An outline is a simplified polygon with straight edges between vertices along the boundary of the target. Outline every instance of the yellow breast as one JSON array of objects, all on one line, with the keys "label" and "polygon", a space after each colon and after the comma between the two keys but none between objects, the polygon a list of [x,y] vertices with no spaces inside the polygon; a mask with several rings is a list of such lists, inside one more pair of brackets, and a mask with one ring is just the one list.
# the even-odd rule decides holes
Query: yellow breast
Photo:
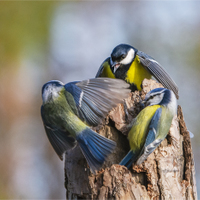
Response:
[{"label": "yellow breast", "polygon": [[129,142],[131,150],[135,151],[140,150],[143,146],[146,139],[147,131],[148,131],[148,127],[153,116],[158,108],[162,106],[158,105],[152,105],[154,106],[149,106],[144,109],[140,112],[136,118],[135,122],[132,127],[128,135]]},{"label": "yellow breast", "polygon": [[131,84],[135,84],[138,90],[141,90],[141,85],[142,81],[146,78],[149,79],[151,78],[151,74],[141,65],[138,55],[137,57],[137,54],[129,69],[127,72],[126,81],[127,82]]}]

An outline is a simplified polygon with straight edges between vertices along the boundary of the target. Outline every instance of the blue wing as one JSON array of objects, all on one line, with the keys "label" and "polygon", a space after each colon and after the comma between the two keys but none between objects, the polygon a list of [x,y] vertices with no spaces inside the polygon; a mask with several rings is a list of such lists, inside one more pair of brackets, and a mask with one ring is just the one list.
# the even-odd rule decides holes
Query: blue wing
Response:
[{"label": "blue wing", "polygon": [[119,164],[119,165],[123,165],[127,167],[129,169],[131,166],[133,162],[135,162],[138,156],[138,154],[137,153],[132,151],[131,149],[128,153],[122,160]]},{"label": "blue wing", "polygon": [[146,159],[159,145],[162,141],[161,139],[155,139],[157,138],[157,134],[158,124],[160,123],[160,119],[162,111],[162,108],[158,108],[155,113],[151,120],[149,127],[149,129],[144,146],[144,147],[139,158],[136,163],[138,165],[139,165],[146,160]]},{"label": "blue wing", "polygon": [[77,143],[75,139],[69,136],[69,135],[70,134],[65,131],[60,130],[56,129],[54,129],[45,125],[44,125],[47,136],[52,146],[57,154],[62,161],[63,159],[63,153],[64,153],[68,150],[76,146]]},{"label": "blue wing", "polygon": [[45,130],[48,138],[52,146],[57,154],[62,161],[63,159],[63,153],[64,153],[68,150],[76,146],[77,142],[73,137],[70,137],[70,135],[67,131],[61,130],[57,128],[52,126],[51,124],[47,124],[44,119],[45,119],[45,115],[43,109],[43,105],[41,108],[41,114],[44,125]]},{"label": "blue wing", "polygon": [[73,96],[78,112],[79,116],[80,119],[85,122],[89,125],[92,126],[96,126],[102,122],[102,120],[113,107],[122,102],[123,99],[128,97],[130,90],[126,88],[130,86],[122,80],[117,79],[105,78],[94,78],[96,79],[91,79],[79,82],[72,82],[65,85],[65,89]]}]

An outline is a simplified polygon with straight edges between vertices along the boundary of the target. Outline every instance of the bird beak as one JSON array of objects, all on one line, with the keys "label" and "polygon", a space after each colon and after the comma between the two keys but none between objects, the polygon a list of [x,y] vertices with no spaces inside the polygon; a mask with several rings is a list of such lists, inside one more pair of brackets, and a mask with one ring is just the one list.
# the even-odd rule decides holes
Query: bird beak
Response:
[{"label": "bird beak", "polygon": [[138,94],[137,96],[139,99],[139,104],[142,109],[146,106],[145,105],[146,101],[141,99],[141,98]]},{"label": "bird beak", "polygon": [[115,62],[112,63],[113,72],[115,73],[118,68],[119,68],[120,64],[121,63]]},{"label": "bird beak", "polygon": [[146,106],[145,105],[146,101],[140,101],[139,103],[142,109]]}]

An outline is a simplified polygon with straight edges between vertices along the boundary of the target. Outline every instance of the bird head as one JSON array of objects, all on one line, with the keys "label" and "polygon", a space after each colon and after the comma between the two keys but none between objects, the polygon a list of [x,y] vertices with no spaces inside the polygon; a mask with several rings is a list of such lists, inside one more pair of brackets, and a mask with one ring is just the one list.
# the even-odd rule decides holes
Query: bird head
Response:
[{"label": "bird head", "polygon": [[117,69],[121,66],[130,64],[134,59],[138,50],[131,46],[126,44],[121,44],[117,46],[116,46],[113,50],[111,54],[110,60],[111,66],[111,70],[115,73]]},{"label": "bird head", "polygon": [[174,110],[177,108],[177,101],[175,95],[172,91],[165,88],[156,88],[147,93],[143,102],[145,106],[160,105],[165,106]]},{"label": "bird head", "polygon": [[59,96],[59,92],[60,92],[64,85],[61,81],[56,80],[52,80],[48,82],[43,85],[42,90],[42,95],[43,103],[46,103],[54,99],[54,98]]}]

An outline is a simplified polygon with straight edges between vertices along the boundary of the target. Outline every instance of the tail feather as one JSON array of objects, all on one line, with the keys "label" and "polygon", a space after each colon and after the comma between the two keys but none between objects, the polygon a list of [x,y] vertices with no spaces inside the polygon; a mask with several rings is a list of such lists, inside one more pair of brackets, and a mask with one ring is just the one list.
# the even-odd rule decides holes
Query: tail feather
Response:
[{"label": "tail feather", "polygon": [[137,159],[137,154],[135,154],[131,149],[128,153],[122,160],[119,164],[119,165],[123,165],[127,167],[129,169],[131,167],[132,163],[136,161]]},{"label": "tail feather", "polygon": [[87,145],[83,143],[85,142],[79,142],[80,147],[83,154],[86,159],[87,162],[90,167],[90,168],[93,174],[94,172],[95,174],[95,170],[98,170],[101,166],[102,165],[101,162],[94,157],[91,152],[86,146]]},{"label": "tail feather", "polygon": [[113,151],[116,145],[116,143],[115,142],[104,137],[100,135],[88,128],[87,128],[79,134],[76,139],[77,139],[78,142],[82,152],[86,159],[89,165],[92,172],[95,173],[95,170],[99,170],[109,154]]},{"label": "tail feather", "polygon": [[[114,148],[116,146],[115,142],[110,140],[98,134],[96,136],[96,133],[94,137],[91,137],[91,140],[98,146],[96,146],[98,150],[100,148],[103,153],[104,151],[104,155],[106,155],[107,152],[110,151],[111,142],[110,144],[111,141],[113,146],[114,144]],[[109,142],[107,141],[109,140]]]}]

